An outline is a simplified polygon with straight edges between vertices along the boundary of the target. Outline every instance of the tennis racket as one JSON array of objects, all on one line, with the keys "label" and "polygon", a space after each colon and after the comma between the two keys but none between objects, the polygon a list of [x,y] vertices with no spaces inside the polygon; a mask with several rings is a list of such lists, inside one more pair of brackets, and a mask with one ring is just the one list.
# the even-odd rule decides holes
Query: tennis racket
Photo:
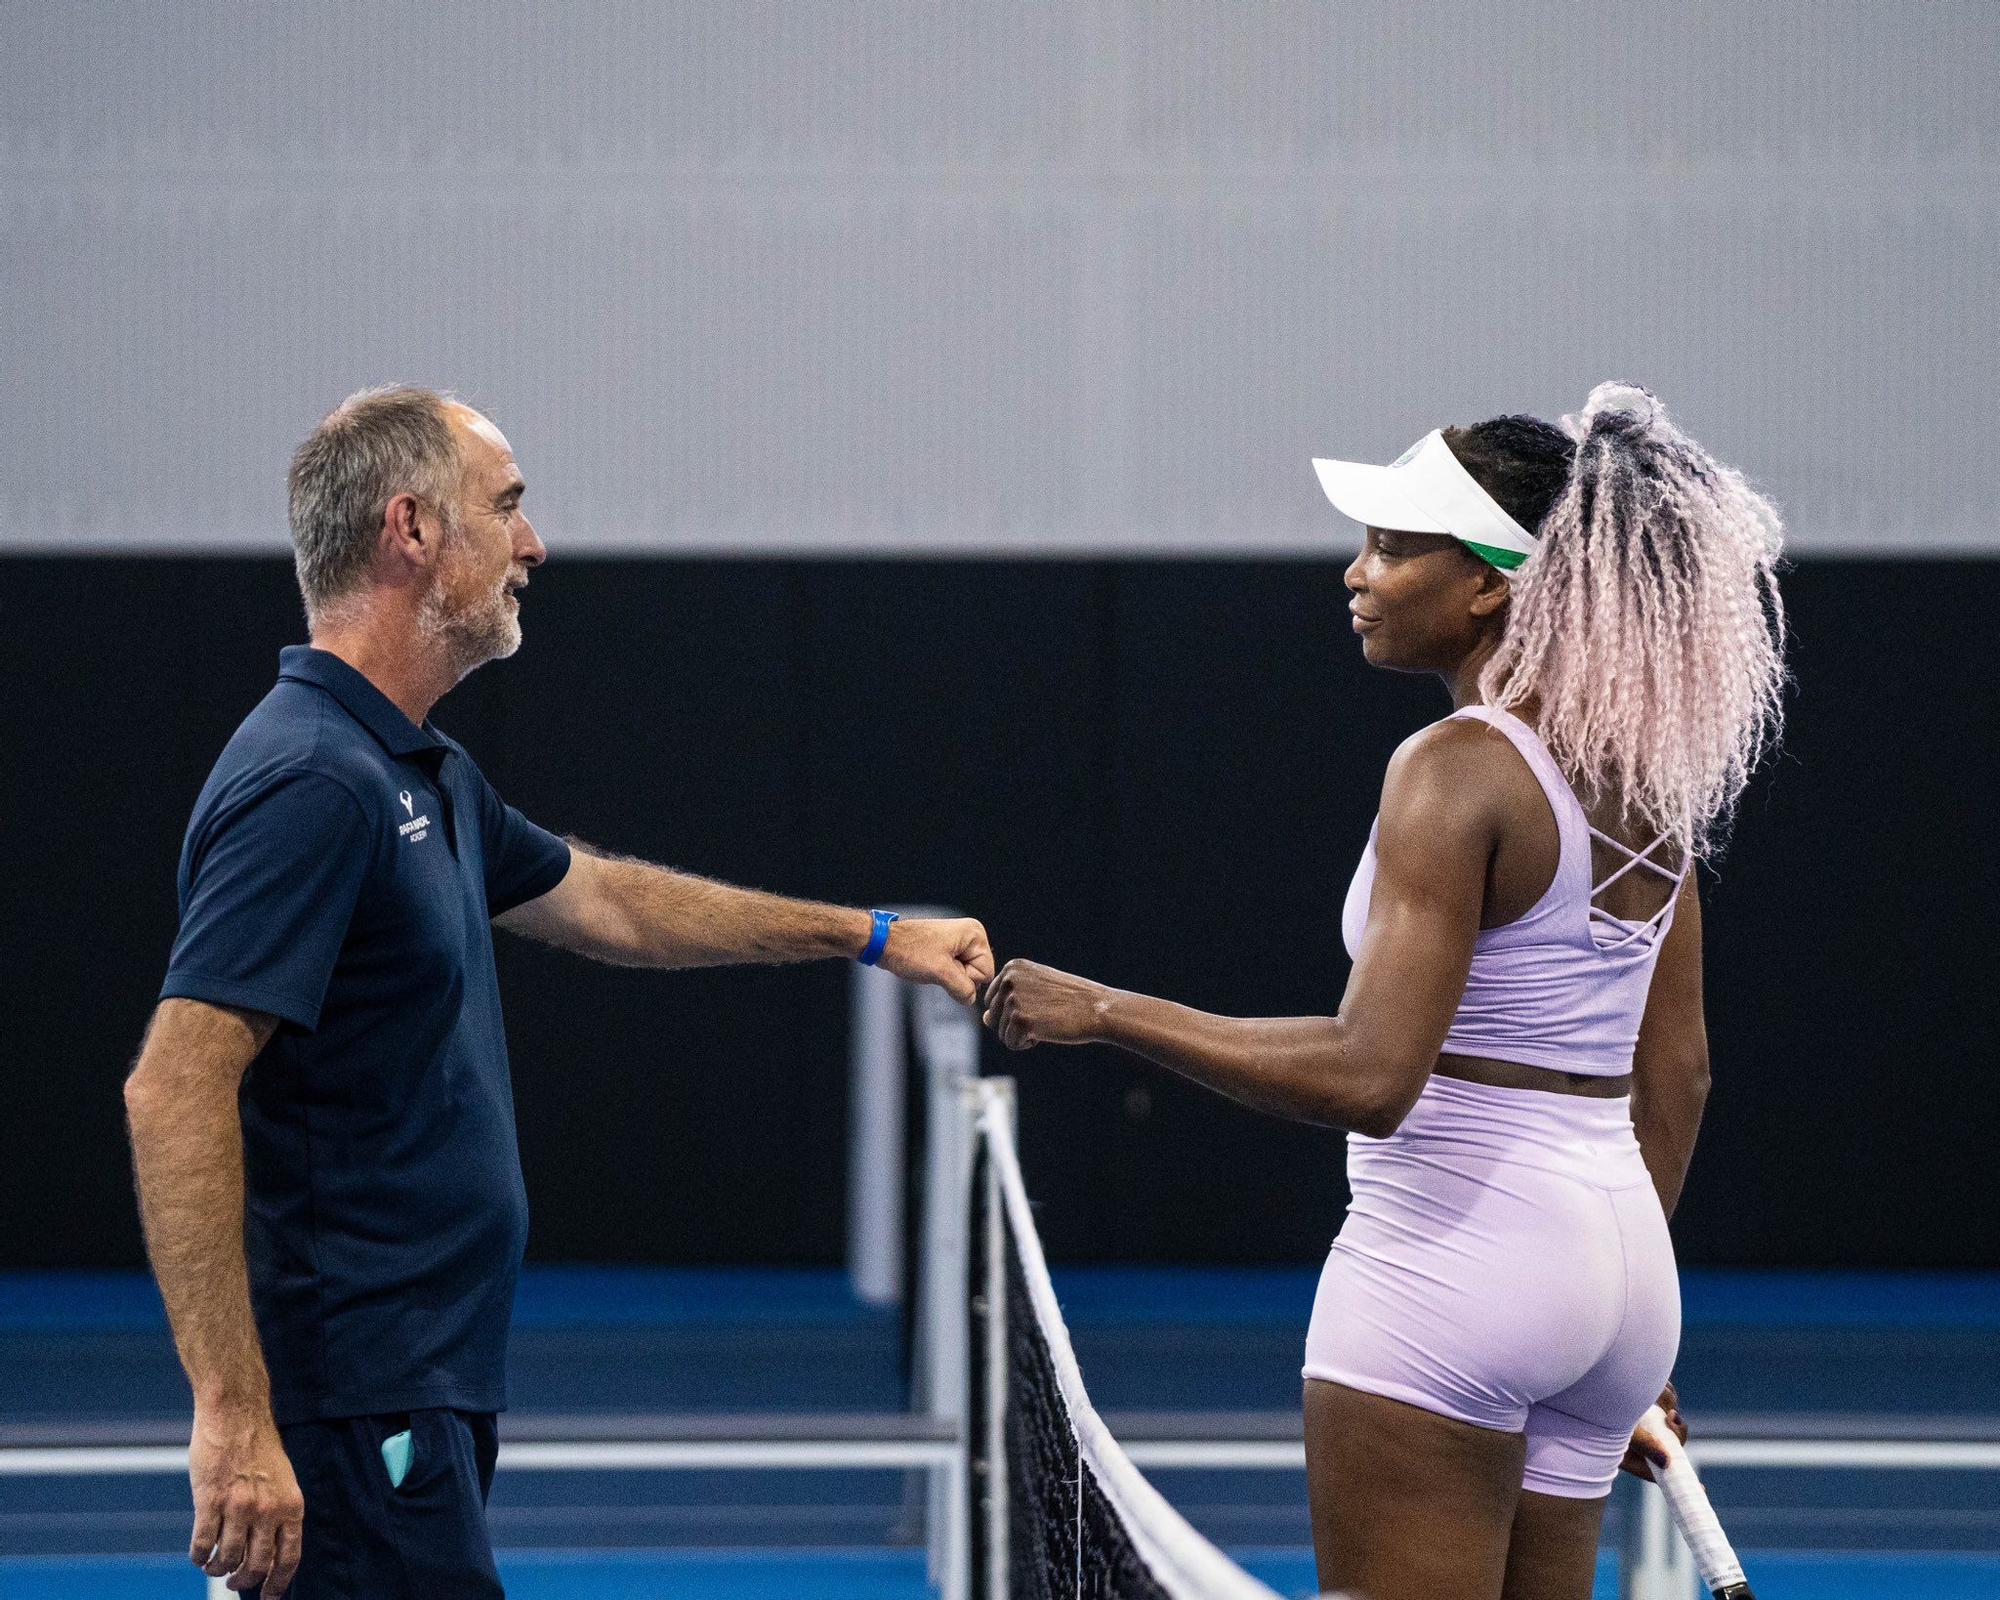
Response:
[{"label": "tennis racket", "polygon": [[1668,1459],[1665,1467],[1649,1464],[1649,1470],[1665,1498],[1678,1529],[1690,1549],[1703,1582],[1715,1600],[1755,1600],[1743,1570],[1689,1458],[1677,1437],[1673,1434],[1657,1404],[1649,1409],[1639,1424]]}]

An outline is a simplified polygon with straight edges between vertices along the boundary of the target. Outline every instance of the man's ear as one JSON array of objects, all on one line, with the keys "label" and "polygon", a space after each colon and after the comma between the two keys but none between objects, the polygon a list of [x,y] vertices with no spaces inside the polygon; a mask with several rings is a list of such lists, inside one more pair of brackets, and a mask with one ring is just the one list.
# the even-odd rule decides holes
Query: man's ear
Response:
[{"label": "man's ear", "polygon": [[1496,615],[1505,608],[1511,597],[1511,583],[1505,572],[1481,560],[1479,585],[1474,594],[1470,609],[1473,616],[1483,618]]},{"label": "man's ear", "polygon": [[431,567],[435,563],[442,543],[439,522],[419,496],[406,491],[391,497],[385,507],[379,549],[400,569]]}]

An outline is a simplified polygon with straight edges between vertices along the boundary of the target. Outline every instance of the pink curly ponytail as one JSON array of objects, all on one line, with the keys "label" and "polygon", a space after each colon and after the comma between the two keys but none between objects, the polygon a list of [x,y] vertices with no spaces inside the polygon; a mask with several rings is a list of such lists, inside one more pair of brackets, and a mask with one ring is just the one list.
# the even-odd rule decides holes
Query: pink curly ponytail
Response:
[{"label": "pink curly ponytail", "polygon": [[1479,679],[1483,699],[1504,709],[1534,700],[1536,729],[1589,807],[1616,796],[1629,822],[1647,835],[1666,834],[1697,858],[1717,849],[1748,775],[1780,736],[1785,615],[1776,580],[1783,531],[1774,505],[1675,426],[1654,396],[1635,386],[1606,382],[1592,391],[1581,415],[1562,419],[1577,446],[1569,481],[1539,526],[1536,552],[1514,573],[1507,625],[1499,648]]}]

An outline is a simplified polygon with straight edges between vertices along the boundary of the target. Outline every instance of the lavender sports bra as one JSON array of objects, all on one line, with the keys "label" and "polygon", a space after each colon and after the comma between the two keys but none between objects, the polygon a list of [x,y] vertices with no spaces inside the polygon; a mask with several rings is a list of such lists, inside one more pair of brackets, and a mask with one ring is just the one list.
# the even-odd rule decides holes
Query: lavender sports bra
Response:
[{"label": "lavender sports bra", "polygon": [[[1538,780],[1556,817],[1560,843],[1557,870],[1543,897],[1520,919],[1478,933],[1462,998],[1441,1051],[1585,1074],[1616,1075],[1629,1071],[1657,955],[1670,925],[1687,864],[1675,873],[1651,858],[1666,836],[1636,853],[1593,827],[1550,753],[1531,727],[1506,711],[1479,704],[1455,712],[1452,719],[1481,719],[1513,742]],[[1659,912],[1640,923],[1617,918],[1595,904],[1595,897],[1632,870],[1648,870],[1672,881],[1675,889]],[[1348,889],[1342,917],[1343,940],[1351,959],[1358,954],[1368,914],[1376,868],[1376,827]],[[1592,837],[1608,844],[1629,858],[1601,882],[1592,883]]]}]

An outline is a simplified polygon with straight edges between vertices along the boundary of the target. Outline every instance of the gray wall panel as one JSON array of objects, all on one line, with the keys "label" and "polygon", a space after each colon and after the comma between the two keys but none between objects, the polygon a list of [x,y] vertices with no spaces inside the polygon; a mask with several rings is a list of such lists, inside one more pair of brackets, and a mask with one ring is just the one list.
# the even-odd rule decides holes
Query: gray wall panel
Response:
[{"label": "gray wall panel", "polygon": [[1578,6],[1547,0],[1479,8],[1433,3],[1237,7],[589,4],[411,8],[374,1],[325,6],[0,7],[0,535],[6,548],[282,549],[284,458],[313,418],[354,386],[396,377],[456,386],[510,430],[557,551],[1322,552],[1352,539],[1313,492],[1308,454],[1392,455],[1429,426],[1516,408],[1559,414],[1607,375],[1650,382],[1719,453],[1744,465],[1786,505],[1799,551],[2000,551],[1985,484],[1982,392],[2000,366],[1994,307],[2000,252],[2000,7],[1987,3]]}]

